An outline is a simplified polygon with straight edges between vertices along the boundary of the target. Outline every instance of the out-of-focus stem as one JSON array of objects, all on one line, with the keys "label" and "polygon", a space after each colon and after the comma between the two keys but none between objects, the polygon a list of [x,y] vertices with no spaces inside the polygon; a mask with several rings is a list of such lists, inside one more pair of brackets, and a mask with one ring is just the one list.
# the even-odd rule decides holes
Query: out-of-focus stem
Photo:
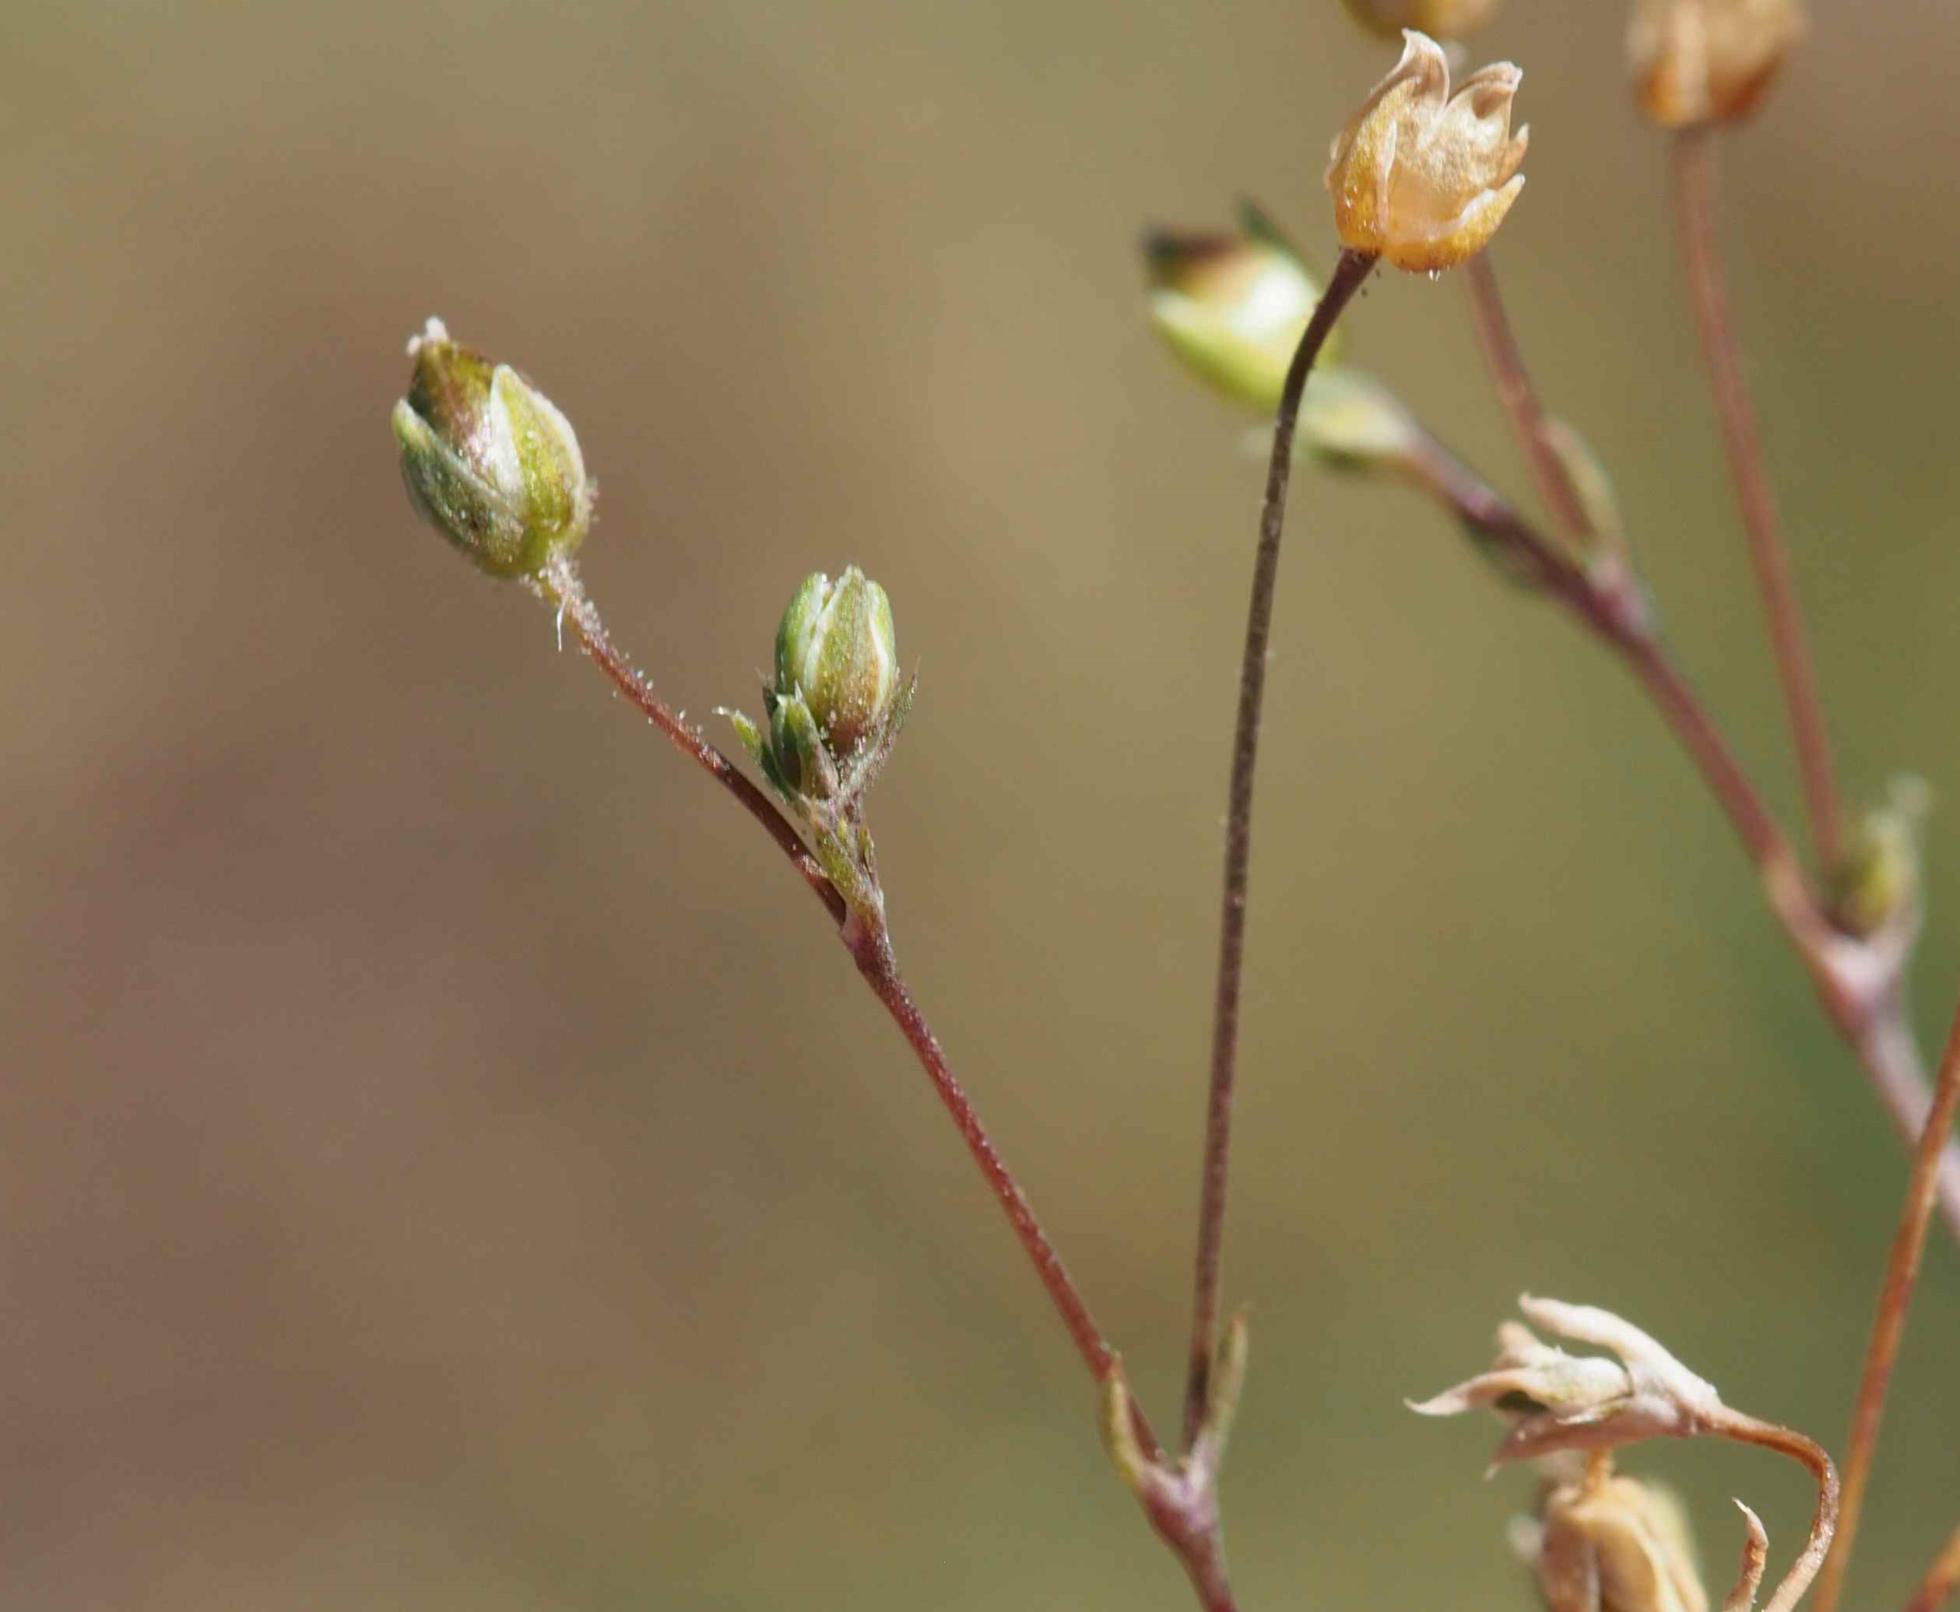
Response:
[{"label": "out-of-focus stem", "polygon": [[1464,270],[1477,326],[1495,385],[1545,506],[1559,529],[1580,540],[1593,535],[1593,524],[1550,437],[1545,416],[1507,312],[1489,249],[1472,257]]},{"label": "out-of-focus stem", "polygon": [[1960,1583],[1960,1528],[1956,1528],[1908,1603],[1905,1612],[1937,1612],[1947,1598]]},{"label": "out-of-focus stem", "polygon": [[1231,770],[1205,1140],[1195,1262],[1193,1313],[1186,1390],[1184,1444],[1195,1437],[1210,1396],[1210,1379],[1218,1329],[1222,1257],[1243,969],[1254,787],[1273,606],[1300,401],[1309,372],[1340,315],[1375,266],[1375,256],[1345,250],[1293,356],[1278,407],[1261,517],[1242,660]]},{"label": "out-of-focus stem", "polygon": [[1847,1446],[1842,1528],[1819,1590],[1816,1612],[1833,1612],[1843,1587],[1869,1483],[1883,1411],[1903,1336],[1938,1192],[1941,1158],[1960,1103],[1960,1015],[1958,1011],[1940,1063],[1934,1097],[1920,1137],[1868,1347]]},{"label": "out-of-focus stem", "polygon": [[1758,586],[1764,608],[1797,756],[1820,867],[1828,872],[1837,866],[1843,849],[1840,810],[1829,740],[1790,566],[1723,281],[1713,207],[1715,128],[1703,125],[1682,130],[1674,137],[1673,158],[1677,223],[1692,302]]},{"label": "out-of-focus stem", "polygon": [[[1669,655],[1630,576],[1616,563],[1589,571],[1534,526],[1472,469],[1427,433],[1420,433],[1403,472],[1482,539],[1496,546],[1526,580],[1559,602],[1577,621],[1619,653],[1688,754],[1756,867],[1769,905],[1804,964],[1826,1014],[1854,1052],[1889,1115],[1909,1145],[1920,1137],[1932,1099],[1907,1020],[1898,972],[1902,960],[1841,934],[1828,922],[1804,879],[1794,847],[1774,819],[1712,717]],[[1956,1240],[1960,1242],[1960,1143],[1947,1147],[1937,1175],[1940,1212]]]}]

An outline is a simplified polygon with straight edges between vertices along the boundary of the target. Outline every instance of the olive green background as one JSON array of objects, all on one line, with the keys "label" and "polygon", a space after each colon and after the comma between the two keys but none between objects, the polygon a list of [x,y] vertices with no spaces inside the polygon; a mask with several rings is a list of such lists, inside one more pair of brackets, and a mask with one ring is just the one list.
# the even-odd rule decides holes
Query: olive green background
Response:
[{"label": "olive green background", "polygon": [[[1220,221],[1249,192],[1328,257],[1321,163],[1330,132],[1393,58],[1327,0],[263,5],[14,0],[0,16],[0,436],[11,562],[1,638],[0,1607],[513,1609],[1181,1608],[1189,1595],[1102,1461],[1088,1384],[916,1068],[755,826],[618,706],[527,597],[476,576],[409,514],[386,421],[423,318],[525,367],[576,422],[603,495],[587,573],[617,632],[687,710],[751,701],[779,609],[804,571],[859,561],[890,588],[921,700],[874,811],[899,941],[921,998],[1160,1419],[1170,1421],[1182,1350],[1230,707],[1260,473],[1234,416],[1176,374],[1140,318],[1138,227]],[[1253,1375],[1226,1485],[1234,1563],[1246,1609],[1526,1606],[1501,1530],[1530,1484],[1480,1478],[1494,1426],[1419,1422],[1401,1403],[1477,1366],[1520,1288],[1613,1305],[1656,1331],[1740,1405],[1839,1442],[1904,1174],[1900,1147],[1810,998],[1722,821],[1623,674],[1561,619],[1498,580],[1410,493],[1302,475],[1282,587],[1260,816],[1229,1296],[1253,1305]],[[1725,149],[1724,237],[1846,779],[1863,798],[1911,768],[1937,789],[1918,1008],[1931,1038],[1960,987],[1954,392],[1955,19],[1948,7],[1836,4],[1758,121]],[[1609,460],[1674,642],[1781,809],[1796,791],[1667,227],[1664,149],[1624,94],[1619,6],[1508,0],[1486,44],[1524,64],[1530,183],[1495,249],[1544,391]],[[1907,1342],[1852,1605],[1895,1607],[1960,1514],[1960,1261],[1938,1241]],[[1525,488],[1480,368],[1461,285],[1388,276],[1356,306],[1348,348],[1509,489]],[[1763,1456],[1669,1445],[1634,1458],[1688,1488],[1717,1580],[1740,1542],[1729,1493],[1764,1511],[1780,1565],[1802,1534],[1804,1480]]]}]

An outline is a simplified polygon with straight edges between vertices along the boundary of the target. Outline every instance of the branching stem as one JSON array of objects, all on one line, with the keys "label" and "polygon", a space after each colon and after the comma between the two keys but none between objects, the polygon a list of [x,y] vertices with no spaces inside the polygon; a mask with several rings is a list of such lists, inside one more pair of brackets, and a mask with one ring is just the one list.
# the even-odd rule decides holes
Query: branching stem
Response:
[{"label": "branching stem", "polygon": [[[1932,1099],[1906,1014],[1902,985],[1903,948],[1888,950],[1841,935],[1828,921],[1804,878],[1795,848],[1776,822],[1711,715],[1670,655],[1631,576],[1615,562],[1588,571],[1431,435],[1420,432],[1405,471],[1415,484],[1450,510],[1480,540],[1496,548],[1519,574],[1565,607],[1574,619],[1619,654],[1688,754],[1739,838],[1763,884],[1766,900],[1803,963],[1825,1012],[1858,1059],[1876,1093],[1908,1147],[1919,1140]],[[1952,1236],[1960,1242],[1960,1144],[1948,1146],[1936,1177],[1939,1207]]]}]

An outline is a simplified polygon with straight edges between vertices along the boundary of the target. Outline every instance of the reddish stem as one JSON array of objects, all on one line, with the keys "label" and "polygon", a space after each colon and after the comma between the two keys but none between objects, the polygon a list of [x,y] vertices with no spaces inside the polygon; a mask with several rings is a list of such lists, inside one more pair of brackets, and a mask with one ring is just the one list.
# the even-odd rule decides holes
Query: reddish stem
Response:
[{"label": "reddish stem", "polygon": [[542,597],[562,610],[561,619],[569,622],[583,651],[637,710],[734,797],[764,829],[841,926],[847,916],[845,903],[798,833],[770,799],[697,729],[673,712],[613,642],[570,560],[561,556],[535,587]]},{"label": "reddish stem", "polygon": [[1906,1607],[1905,1612],[1937,1612],[1956,1586],[1960,1586],[1960,1528],[1956,1528]]},{"label": "reddish stem", "polygon": [[[845,938],[859,971],[912,1048],[1013,1229],[1091,1375],[1100,1383],[1111,1371],[1115,1354],[1017,1181],[1000,1156],[967,1093],[952,1071],[942,1048],[901,977],[882,921],[847,923]],[[1154,1436],[1140,1428],[1140,1440],[1153,1456],[1162,1454]]]},{"label": "reddish stem", "polygon": [[1942,1156],[1960,1104],[1960,1012],[1956,1015],[1939,1068],[1934,1098],[1916,1150],[1867,1352],[1847,1447],[1842,1527],[1819,1589],[1817,1612],[1832,1612],[1842,1590],[1869,1483],[1883,1411],[1902,1340],[1937,1197]]},{"label": "reddish stem", "polygon": [[1820,865],[1827,871],[1837,867],[1842,853],[1842,828],[1831,750],[1780,520],[1765,465],[1760,436],[1724,287],[1713,210],[1714,128],[1701,125],[1678,132],[1673,149],[1677,223],[1692,302],[1728,458],[1785,701]]},{"label": "reddish stem", "polygon": [[1464,268],[1476,322],[1497,390],[1544,503],[1559,528],[1577,539],[1593,536],[1593,524],[1577,494],[1563,461],[1553,445],[1544,413],[1507,312],[1488,249],[1474,256]]},{"label": "reddish stem", "polygon": [[[1831,927],[1804,881],[1794,847],[1774,819],[1715,722],[1655,634],[1631,578],[1614,565],[1592,573],[1579,566],[1466,465],[1431,436],[1421,435],[1405,469],[1410,478],[1485,540],[1498,547],[1523,576],[1564,605],[1577,620],[1621,655],[1696,766],[1763,880],[1766,899],[1805,966],[1824,1010],[1855,1054],[1900,1134],[1910,1143],[1919,1138],[1931,1100],[1896,978],[1856,979],[1847,963],[1859,946]],[[1948,1148],[1937,1179],[1941,1212],[1956,1241],[1960,1241],[1960,1143]]]}]

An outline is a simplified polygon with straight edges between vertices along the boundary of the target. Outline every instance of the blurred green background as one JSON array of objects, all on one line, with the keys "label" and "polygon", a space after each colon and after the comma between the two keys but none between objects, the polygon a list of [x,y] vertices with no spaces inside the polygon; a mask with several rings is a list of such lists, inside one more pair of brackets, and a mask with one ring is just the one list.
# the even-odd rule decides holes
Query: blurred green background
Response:
[{"label": "blurred green background", "polygon": [[[1324,0],[381,5],[12,1],[1,21],[3,489],[16,553],[6,609],[0,1124],[0,1607],[1178,1609],[1188,1592],[1105,1467],[1079,1367],[915,1066],[755,828],[620,708],[526,597],[473,575],[408,512],[386,420],[423,318],[526,367],[575,420],[604,494],[587,573],[617,632],[679,705],[751,702],[778,611],[803,572],[859,560],[890,587],[921,703],[874,809],[899,940],[921,998],[1161,1419],[1181,1366],[1230,706],[1260,474],[1234,417],[1177,375],[1141,321],[1138,227],[1216,222],[1254,193],[1326,261],[1325,142],[1393,56]],[[1298,485],[1270,706],[1228,1295],[1254,1306],[1254,1369],[1226,1498],[1246,1608],[1525,1606],[1501,1530],[1530,1484],[1480,1478],[1493,1427],[1419,1422],[1400,1403],[1476,1367],[1520,1288],[1613,1305],[1651,1327],[1743,1406],[1839,1442],[1903,1179],[1903,1155],[1764,912],[1725,826],[1622,673],[1550,611],[1505,588],[1411,495],[1307,474]],[[1732,275],[1846,777],[1863,797],[1909,767],[1936,787],[1920,1018],[1936,1033],[1960,985],[1955,476],[1953,11],[1837,4],[1724,166]],[[1524,64],[1532,181],[1496,248],[1542,388],[1607,457],[1682,657],[1785,809],[1794,784],[1667,227],[1664,151],[1623,93],[1620,6],[1510,0],[1483,44]],[[1960,1260],[1937,1240],[1899,1378],[1852,1604],[1895,1607],[1960,1514]],[[1349,348],[1508,488],[1525,487],[1481,371],[1460,284],[1378,280],[1352,315]],[[1761,1457],[1668,1446],[1633,1461],[1687,1486],[1718,1579],[1737,1548],[1732,1492],[1762,1509],[1783,1562],[1808,1511],[1802,1476]]]}]

